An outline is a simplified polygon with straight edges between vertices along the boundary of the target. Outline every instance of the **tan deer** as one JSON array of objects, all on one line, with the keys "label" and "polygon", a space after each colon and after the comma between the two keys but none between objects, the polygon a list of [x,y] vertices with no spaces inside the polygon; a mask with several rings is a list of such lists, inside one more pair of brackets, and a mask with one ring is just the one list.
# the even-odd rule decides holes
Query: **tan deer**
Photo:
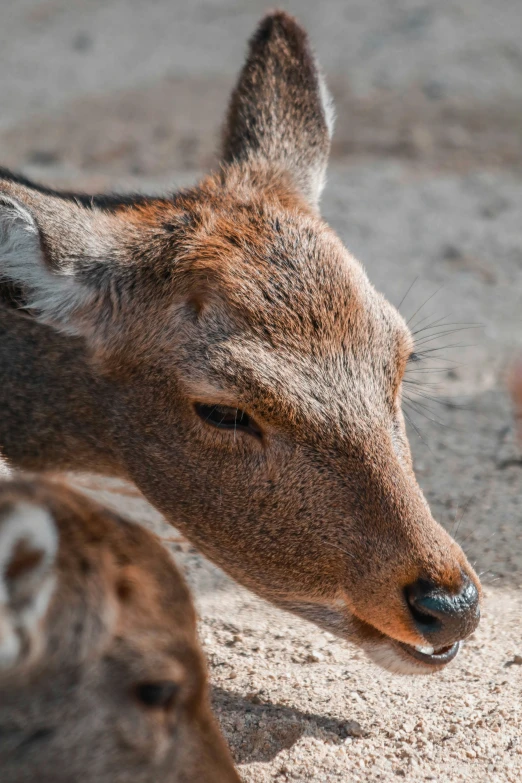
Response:
[{"label": "tan deer", "polygon": [[25,314],[5,306],[1,315],[0,447],[12,465],[36,470],[43,467],[98,471],[130,479],[202,552],[259,595],[364,647],[375,661],[397,672],[434,672],[456,656],[460,643],[478,624],[480,584],[460,548],[434,520],[415,478],[401,408],[401,380],[415,347],[411,333],[399,313],[371,286],[363,269],[318,214],[332,130],[332,104],[303,29],[284,12],[267,15],[252,38],[246,63],[233,93],[224,128],[220,169],[192,189],[163,198],[86,196],[55,192],[4,171],[0,184],[0,267],[9,301],[24,308]]},{"label": "tan deer", "polygon": [[197,640],[195,614],[188,590],[167,552],[153,534],[117,516],[75,492],[45,480],[32,480],[0,481],[0,778],[3,783],[151,783],[240,783],[210,710],[204,664]]}]

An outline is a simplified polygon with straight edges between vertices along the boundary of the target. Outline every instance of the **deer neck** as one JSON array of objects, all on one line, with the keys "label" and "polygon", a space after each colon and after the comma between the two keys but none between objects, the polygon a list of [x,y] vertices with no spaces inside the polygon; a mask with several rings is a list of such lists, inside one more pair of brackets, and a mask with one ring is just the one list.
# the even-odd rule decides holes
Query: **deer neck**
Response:
[{"label": "deer neck", "polygon": [[11,467],[32,470],[50,469],[91,471],[119,475],[110,421],[110,413],[113,403],[113,390],[109,383],[96,377],[90,368],[81,340],[63,336],[51,328],[40,324],[0,303],[0,460],[3,455]]}]

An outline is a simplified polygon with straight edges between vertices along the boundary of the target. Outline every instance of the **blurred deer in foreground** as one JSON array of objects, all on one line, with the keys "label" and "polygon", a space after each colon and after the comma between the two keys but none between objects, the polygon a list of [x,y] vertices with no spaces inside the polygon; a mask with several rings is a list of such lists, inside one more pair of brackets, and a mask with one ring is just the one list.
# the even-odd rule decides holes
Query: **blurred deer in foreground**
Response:
[{"label": "blurred deer in foreground", "polygon": [[255,33],[225,119],[220,168],[194,188],[164,198],[97,196],[55,192],[4,171],[0,184],[0,269],[7,304],[1,310],[0,448],[13,466],[98,471],[132,480],[146,497],[208,557],[262,597],[364,647],[374,660],[395,671],[418,673],[436,671],[457,655],[460,641],[474,630],[479,620],[479,581],[460,548],[433,518],[414,475],[401,406],[401,384],[408,362],[418,358],[411,333],[398,311],[374,290],[362,268],[319,215],[318,203],[324,182],[333,122],[331,101],[303,29],[285,13],[268,14]]},{"label": "blurred deer in foreground", "polygon": [[71,490],[45,480],[28,480],[0,481],[0,778],[3,783],[151,783],[239,783],[230,756],[210,711],[204,663],[197,641],[195,615],[188,589],[163,546],[153,534],[125,520]]}]

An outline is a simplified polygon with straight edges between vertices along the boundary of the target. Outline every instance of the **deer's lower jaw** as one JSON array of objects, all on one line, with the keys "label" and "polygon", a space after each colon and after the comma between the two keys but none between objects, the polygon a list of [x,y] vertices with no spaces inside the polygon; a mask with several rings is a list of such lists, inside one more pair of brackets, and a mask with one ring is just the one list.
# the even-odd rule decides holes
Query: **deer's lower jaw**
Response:
[{"label": "deer's lower jaw", "polygon": [[413,659],[428,667],[437,667],[444,666],[453,660],[457,655],[461,646],[461,642],[455,642],[454,644],[444,647],[439,650],[433,650],[433,648],[420,647],[416,647],[400,642],[395,642],[396,646],[404,653]]},{"label": "deer's lower jaw", "polygon": [[427,646],[414,646],[390,637],[369,623],[353,616],[348,610],[343,600],[336,606],[327,606],[303,602],[290,602],[278,600],[274,602],[281,608],[296,614],[341,638],[353,643],[362,649],[373,662],[382,668],[396,674],[413,675],[431,674],[442,669],[456,657],[461,647],[461,640],[437,650]]},{"label": "deer's lower jaw", "polygon": [[396,674],[413,675],[432,674],[442,669],[456,657],[461,647],[460,641],[438,650],[426,647],[416,647],[393,639],[389,637],[383,637],[380,641],[363,646],[370,659],[375,663],[383,668]]}]

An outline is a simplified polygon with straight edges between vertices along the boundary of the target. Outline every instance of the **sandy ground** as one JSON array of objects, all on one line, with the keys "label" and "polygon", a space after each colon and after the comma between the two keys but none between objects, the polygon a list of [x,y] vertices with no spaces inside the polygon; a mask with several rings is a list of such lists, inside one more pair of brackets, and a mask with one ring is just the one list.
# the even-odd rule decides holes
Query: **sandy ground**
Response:
[{"label": "sandy ground", "polygon": [[[421,435],[410,429],[417,473],[436,516],[459,540],[483,577],[487,597],[483,623],[454,664],[436,677],[415,679],[392,676],[375,668],[355,649],[249,595],[184,543],[169,543],[193,587],[201,616],[201,634],[209,661],[215,708],[245,781],[429,781],[518,782],[522,777],[522,452],[515,440],[512,412],[504,388],[505,369],[522,343],[522,8],[519,0],[441,0],[421,3],[413,0],[309,0],[287,4],[308,25],[339,106],[338,128],[323,211],[351,249],[365,264],[372,280],[397,305],[414,282],[400,310],[409,318],[433,294],[412,322],[428,316],[481,326],[441,338],[441,358],[430,365],[443,371],[425,375],[430,409],[409,412]],[[167,0],[18,0],[0,9],[0,162],[50,183],[93,190],[125,187],[156,192],[190,182],[212,161],[224,101],[240,63],[245,40],[265,5],[253,0],[200,0],[183,4]],[[166,536],[176,535],[139,496],[110,481],[97,493]]]}]

